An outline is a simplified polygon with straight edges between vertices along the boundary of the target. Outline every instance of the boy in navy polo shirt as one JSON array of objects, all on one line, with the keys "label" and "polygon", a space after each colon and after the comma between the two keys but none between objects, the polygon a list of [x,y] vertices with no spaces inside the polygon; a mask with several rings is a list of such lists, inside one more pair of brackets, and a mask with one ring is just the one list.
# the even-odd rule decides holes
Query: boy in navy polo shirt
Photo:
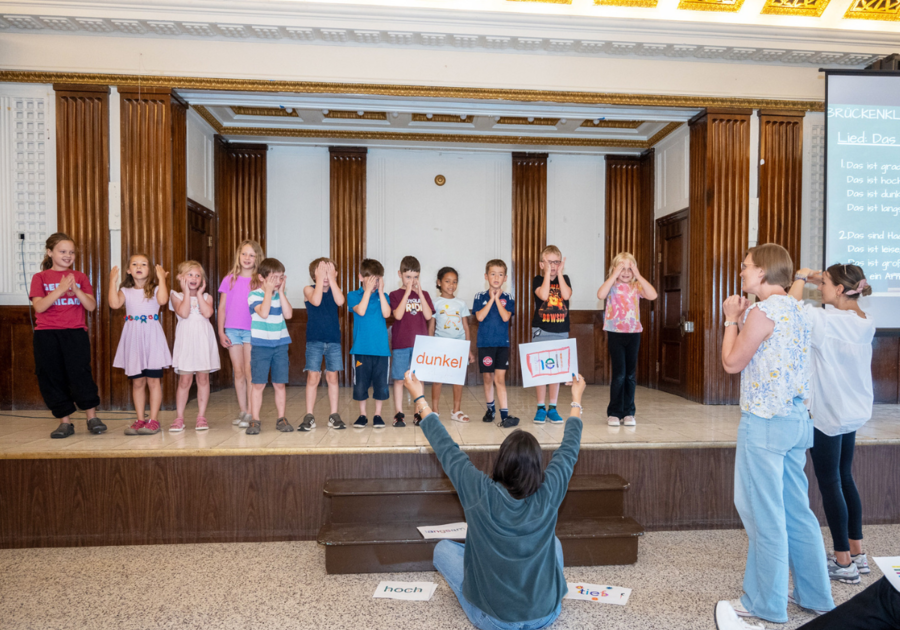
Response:
[{"label": "boy in navy polo shirt", "polygon": [[[386,318],[390,316],[391,310],[388,298],[384,291],[384,269],[381,263],[373,259],[366,259],[361,262],[359,279],[362,286],[347,295],[347,304],[352,310],[354,319],[351,358],[353,365],[353,399],[359,401],[360,415],[352,426],[360,430],[367,425],[366,402],[370,385],[374,388],[375,412],[372,426],[377,429],[386,427],[381,415],[382,403],[390,397],[388,381],[390,353],[386,323]],[[377,294],[377,300],[372,294]]]},{"label": "boy in navy polo shirt", "polygon": [[491,422],[495,419],[494,385],[500,402],[501,426],[506,427],[517,426],[519,419],[508,414],[505,378],[509,365],[509,321],[514,314],[515,302],[509,294],[501,290],[507,278],[507,267],[504,261],[497,259],[487,262],[485,277],[489,284],[489,289],[475,295],[473,310],[479,323],[477,342],[479,364],[483,379],[487,409],[483,418],[483,422]]}]

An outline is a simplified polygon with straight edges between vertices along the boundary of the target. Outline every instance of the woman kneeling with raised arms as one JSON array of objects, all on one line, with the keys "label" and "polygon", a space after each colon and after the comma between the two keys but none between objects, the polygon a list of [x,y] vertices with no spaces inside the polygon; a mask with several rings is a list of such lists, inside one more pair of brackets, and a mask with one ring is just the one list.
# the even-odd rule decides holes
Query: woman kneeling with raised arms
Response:
[{"label": "woman kneeling with raised arms", "polygon": [[520,430],[512,431],[501,444],[492,476],[487,476],[476,468],[449,435],[424,398],[424,386],[410,371],[405,374],[405,385],[414,399],[417,412],[424,418],[420,425],[457,492],[465,513],[468,529],[465,545],[446,540],[437,543],[434,554],[434,564],[453,590],[469,619],[476,627],[484,630],[509,629],[529,630],[547,627],[557,619],[568,587],[563,572],[562,546],[555,535],[558,509],[564,498],[579,453],[582,428],[580,401],[586,384],[581,376],[572,382],[572,413],[566,423],[564,437],[546,469],[542,472],[542,451],[534,436]]}]

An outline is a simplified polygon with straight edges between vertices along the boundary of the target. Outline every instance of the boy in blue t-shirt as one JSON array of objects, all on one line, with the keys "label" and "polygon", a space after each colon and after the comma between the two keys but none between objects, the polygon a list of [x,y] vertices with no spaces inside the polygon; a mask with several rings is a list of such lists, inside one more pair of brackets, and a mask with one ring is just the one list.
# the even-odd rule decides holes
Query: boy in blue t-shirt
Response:
[{"label": "boy in blue t-shirt", "polygon": [[472,310],[480,324],[478,329],[477,342],[479,364],[483,379],[487,410],[483,418],[483,422],[492,422],[495,417],[494,386],[496,386],[500,407],[502,427],[517,426],[519,419],[508,414],[505,378],[509,363],[509,321],[514,314],[515,302],[509,294],[501,290],[507,278],[507,267],[504,261],[497,259],[487,262],[485,277],[489,284],[490,289],[476,294]]},{"label": "boy in blue t-shirt", "polygon": [[[386,318],[390,316],[391,310],[388,298],[384,291],[384,269],[381,263],[373,259],[366,259],[361,262],[359,278],[362,287],[347,294],[347,303],[353,313],[353,343],[351,349],[351,359],[353,366],[353,399],[360,402],[360,415],[352,426],[360,430],[367,425],[366,406],[369,387],[373,387],[373,396],[375,400],[375,413],[372,426],[377,429],[386,427],[381,415],[382,403],[390,397],[388,380],[390,360],[390,351],[386,323]],[[377,304],[373,299],[373,293],[377,293]]]}]

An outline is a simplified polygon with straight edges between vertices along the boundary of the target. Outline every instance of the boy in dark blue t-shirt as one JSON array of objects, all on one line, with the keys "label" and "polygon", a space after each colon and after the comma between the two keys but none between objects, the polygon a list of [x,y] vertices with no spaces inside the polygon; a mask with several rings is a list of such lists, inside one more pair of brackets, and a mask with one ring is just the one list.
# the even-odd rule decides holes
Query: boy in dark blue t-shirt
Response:
[{"label": "boy in dark blue t-shirt", "polygon": [[515,302],[509,294],[501,290],[507,278],[507,267],[504,261],[497,259],[487,262],[485,276],[490,288],[475,295],[473,310],[479,323],[477,342],[480,371],[483,375],[487,410],[483,418],[483,422],[491,422],[495,419],[494,385],[500,402],[501,426],[506,427],[517,426],[519,419],[508,414],[505,378],[509,365],[509,321],[514,314]]}]

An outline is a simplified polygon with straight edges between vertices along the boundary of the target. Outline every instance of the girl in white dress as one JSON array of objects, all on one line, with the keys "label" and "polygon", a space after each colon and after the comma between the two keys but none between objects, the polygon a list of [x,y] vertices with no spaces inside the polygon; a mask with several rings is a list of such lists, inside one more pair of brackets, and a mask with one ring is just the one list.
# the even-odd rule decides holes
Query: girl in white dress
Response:
[{"label": "girl in white dress", "polygon": [[180,283],[181,292],[171,291],[170,308],[176,313],[178,320],[176,329],[172,363],[179,378],[176,396],[177,417],[169,429],[171,433],[184,430],[184,414],[191,386],[196,374],[198,407],[196,430],[208,430],[205,414],[210,394],[209,374],[221,368],[215,332],[209,320],[213,313],[213,298],[206,293],[207,276],[199,262],[189,260],[180,264],[176,280]]}]

